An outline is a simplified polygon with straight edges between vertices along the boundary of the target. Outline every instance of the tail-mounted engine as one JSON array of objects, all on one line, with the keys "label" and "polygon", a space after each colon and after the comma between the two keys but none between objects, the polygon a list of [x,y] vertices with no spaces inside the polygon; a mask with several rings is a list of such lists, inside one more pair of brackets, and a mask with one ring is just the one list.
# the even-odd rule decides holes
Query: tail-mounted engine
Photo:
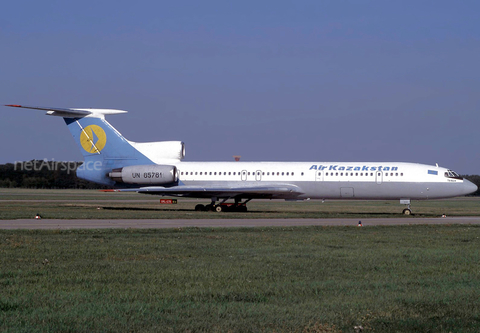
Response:
[{"label": "tail-mounted engine", "polygon": [[137,165],[114,169],[108,175],[110,178],[118,183],[145,185],[158,185],[178,182],[177,172],[177,168],[175,166],[165,165]]}]

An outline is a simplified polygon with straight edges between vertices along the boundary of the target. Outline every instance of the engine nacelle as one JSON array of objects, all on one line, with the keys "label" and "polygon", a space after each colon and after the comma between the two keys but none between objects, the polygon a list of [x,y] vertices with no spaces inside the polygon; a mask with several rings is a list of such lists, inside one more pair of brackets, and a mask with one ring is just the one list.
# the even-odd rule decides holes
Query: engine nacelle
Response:
[{"label": "engine nacelle", "polygon": [[175,166],[165,165],[138,165],[136,166],[129,166],[112,170],[108,175],[113,180],[119,183],[146,185],[156,185],[172,183],[176,182],[178,180],[177,173],[177,169]]},{"label": "engine nacelle", "polygon": [[145,143],[130,142],[131,145],[141,153],[147,157],[152,161],[159,164],[166,160],[182,160],[185,156],[185,144],[180,141],[162,141],[158,142],[143,142]]}]

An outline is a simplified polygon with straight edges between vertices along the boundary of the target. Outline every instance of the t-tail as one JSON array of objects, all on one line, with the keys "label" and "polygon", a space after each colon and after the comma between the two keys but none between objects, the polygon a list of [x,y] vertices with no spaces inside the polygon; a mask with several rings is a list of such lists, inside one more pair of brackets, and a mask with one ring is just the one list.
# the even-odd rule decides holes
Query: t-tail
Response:
[{"label": "t-tail", "polygon": [[143,185],[161,184],[165,186],[177,184],[178,180],[177,170],[175,165],[184,158],[185,150],[183,142],[177,141],[168,141],[139,143],[130,141],[125,138],[110,124],[105,119],[105,115],[121,114],[128,111],[109,109],[74,108],[58,108],[15,105],[7,105],[7,106],[48,111],[47,115],[63,117],[75,141],[84,157],[84,162],[77,170],[77,176],[83,179],[110,186],[118,185],[124,187],[130,184]]}]

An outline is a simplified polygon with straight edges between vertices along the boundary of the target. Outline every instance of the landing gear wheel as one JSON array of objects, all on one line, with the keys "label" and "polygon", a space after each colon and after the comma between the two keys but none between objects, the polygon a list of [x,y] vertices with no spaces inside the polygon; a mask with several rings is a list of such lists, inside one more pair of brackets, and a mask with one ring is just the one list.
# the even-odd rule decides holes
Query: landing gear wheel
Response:
[{"label": "landing gear wheel", "polygon": [[221,205],[219,205],[215,207],[215,211],[218,212],[222,212],[222,210],[223,210]]},{"label": "landing gear wheel", "polygon": [[403,210],[403,214],[406,215],[411,215],[412,212],[411,211],[409,208],[407,208]]},{"label": "landing gear wheel", "polygon": [[197,204],[195,207],[195,211],[205,211],[205,206],[202,204]]}]

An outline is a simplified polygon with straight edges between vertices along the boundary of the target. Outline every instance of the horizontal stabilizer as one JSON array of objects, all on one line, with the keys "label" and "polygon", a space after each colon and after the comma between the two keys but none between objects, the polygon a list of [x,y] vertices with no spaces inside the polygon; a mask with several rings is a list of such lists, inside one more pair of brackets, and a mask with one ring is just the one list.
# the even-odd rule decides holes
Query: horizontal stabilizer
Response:
[{"label": "horizontal stabilizer", "polygon": [[22,108],[31,109],[42,110],[47,111],[47,115],[66,117],[91,117],[104,118],[105,115],[127,113],[128,111],[112,109],[106,109],[84,108],[67,108],[45,107],[30,106],[16,105],[5,105],[5,106]]}]

